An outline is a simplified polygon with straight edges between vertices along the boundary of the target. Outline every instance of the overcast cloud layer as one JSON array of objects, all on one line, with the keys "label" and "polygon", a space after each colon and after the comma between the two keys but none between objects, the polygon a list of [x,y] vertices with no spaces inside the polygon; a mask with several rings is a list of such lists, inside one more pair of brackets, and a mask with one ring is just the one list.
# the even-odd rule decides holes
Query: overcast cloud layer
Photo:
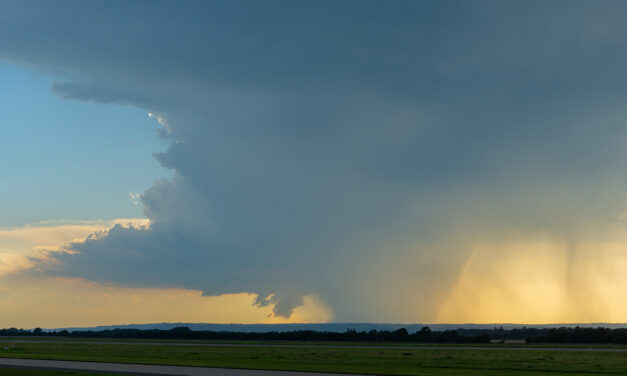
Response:
[{"label": "overcast cloud layer", "polygon": [[507,244],[539,238],[566,244],[573,258],[581,242],[617,241],[611,230],[625,217],[626,169],[627,30],[625,2],[529,1],[512,2],[372,1],[85,2],[5,1],[0,6],[0,59],[65,77],[51,86],[55,94],[68,99],[139,106],[161,118],[172,144],[166,152],[154,155],[161,165],[175,172],[171,180],[158,181],[140,196],[151,228],[113,227],[106,236],[96,236],[70,246],[77,253],[56,255],[62,263],[45,272],[131,286],[181,287],[201,290],[207,295],[246,292],[259,294],[258,304],[275,304],[275,315],[289,316],[307,294],[317,294],[332,307],[336,320],[430,321],[478,243]]}]

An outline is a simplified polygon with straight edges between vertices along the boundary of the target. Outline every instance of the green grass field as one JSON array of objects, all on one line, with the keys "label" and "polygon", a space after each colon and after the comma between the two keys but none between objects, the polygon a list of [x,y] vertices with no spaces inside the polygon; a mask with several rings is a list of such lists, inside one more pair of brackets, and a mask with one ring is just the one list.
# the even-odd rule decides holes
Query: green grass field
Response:
[{"label": "green grass field", "polygon": [[484,375],[489,376],[504,375],[627,375],[627,353],[558,351],[543,350],[517,351],[500,350],[406,349],[295,347],[215,347],[165,346],[122,344],[117,345],[103,344],[55,343],[18,343],[13,346],[1,347],[0,356],[6,357],[132,363],[240,368],[394,375]]},{"label": "green grass field", "polygon": [[175,343],[208,344],[249,345],[303,346],[313,347],[318,346],[359,346],[370,347],[374,346],[379,347],[453,347],[517,347],[546,348],[608,348],[627,349],[627,345],[613,344],[596,344],[592,345],[586,344],[492,344],[485,343],[475,344],[427,343],[403,342],[340,342],[318,341],[281,341],[277,340],[273,341],[239,340],[205,340],[183,339],[142,339],[120,338],[98,338],[76,337],[22,336],[17,337],[5,336],[0,336],[0,347],[7,342],[17,341],[78,342],[105,342],[146,343]]}]

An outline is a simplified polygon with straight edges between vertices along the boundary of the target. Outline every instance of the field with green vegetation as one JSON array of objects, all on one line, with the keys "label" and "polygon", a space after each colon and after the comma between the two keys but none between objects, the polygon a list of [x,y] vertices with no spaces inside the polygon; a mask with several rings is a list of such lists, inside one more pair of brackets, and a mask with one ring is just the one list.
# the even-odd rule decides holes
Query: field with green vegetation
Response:
[{"label": "field with green vegetation", "polygon": [[376,348],[282,347],[253,347],[231,346],[202,347],[186,346],[163,346],[127,344],[33,343],[17,343],[12,346],[0,347],[0,357],[155,364],[281,370],[332,372],[395,375],[484,375],[488,376],[505,375],[627,375],[627,352],[597,352],[555,351],[538,349],[522,351],[499,350],[435,349],[407,348]]},{"label": "field with green vegetation", "polygon": [[504,344],[470,343],[466,344],[444,343],[391,342],[355,342],[345,341],[341,342],[323,341],[286,341],[274,340],[270,341],[254,340],[208,340],[186,339],[153,339],[131,338],[101,338],[79,337],[25,336],[0,336],[0,347],[4,344],[8,343],[29,341],[60,342],[88,342],[105,343],[109,342],[118,343],[154,343],[161,344],[165,343],[182,344],[208,344],[212,345],[217,344],[250,346],[264,345],[273,346],[305,346],[309,347],[324,346],[338,346],[353,347],[357,346],[370,347],[484,347],[509,347],[514,348],[518,347],[533,348],[596,348],[619,349],[627,349],[627,345],[617,344],[580,344],[550,343]]}]

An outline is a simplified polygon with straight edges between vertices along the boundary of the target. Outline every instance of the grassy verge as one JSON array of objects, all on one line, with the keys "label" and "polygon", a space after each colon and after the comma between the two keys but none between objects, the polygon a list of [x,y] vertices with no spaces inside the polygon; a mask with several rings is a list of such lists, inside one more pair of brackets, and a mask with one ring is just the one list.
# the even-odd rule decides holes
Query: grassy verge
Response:
[{"label": "grassy verge", "polygon": [[128,344],[120,345],[64,343],[18,343],[5,350],[0,350],[1,357],[111,362],[195,366],[283,370],[395,375],[424,375],[428,376],[471,375],[501,376],[510,375],[569,375],[573,376],[610,375],[627,375],[627,353],[553,351],[540,349],[529,351],[499,351],[440,349],[399,349],[302,347],[298,348],[272,347],[234,347],[157,346]]},{"label": "grassy verge", "polygon": [[[0,375],[5,376],[111,376],[111,374],[106,374],[86,372],[64,371],[42,370],[15,369],[0,367]],[[119,374],[116,376],[125,376],[120,374]]]}]

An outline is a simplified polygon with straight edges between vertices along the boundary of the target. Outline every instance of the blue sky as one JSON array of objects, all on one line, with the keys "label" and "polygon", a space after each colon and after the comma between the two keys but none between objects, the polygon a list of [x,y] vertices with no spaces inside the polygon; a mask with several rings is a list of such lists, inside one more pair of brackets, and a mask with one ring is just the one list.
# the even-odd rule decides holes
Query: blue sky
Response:
[{"label": "blue sky", "polygon": [[142,206],[133,205],[128,193],[141,193],[157,179],[169,176],[169,172],[159,166],[152,154],[166,148],[168,142],[159,137],[157,128],[162,127],[143,110],[129,106],[107,105],[63,100],[50,91],[53,77],[18,66],[0,63],[0,89],[2,136],[0,140],[0,155],[3,182],[0,186],[0,226],[18,226],[45,220],[80,220],[143,217]]}]

